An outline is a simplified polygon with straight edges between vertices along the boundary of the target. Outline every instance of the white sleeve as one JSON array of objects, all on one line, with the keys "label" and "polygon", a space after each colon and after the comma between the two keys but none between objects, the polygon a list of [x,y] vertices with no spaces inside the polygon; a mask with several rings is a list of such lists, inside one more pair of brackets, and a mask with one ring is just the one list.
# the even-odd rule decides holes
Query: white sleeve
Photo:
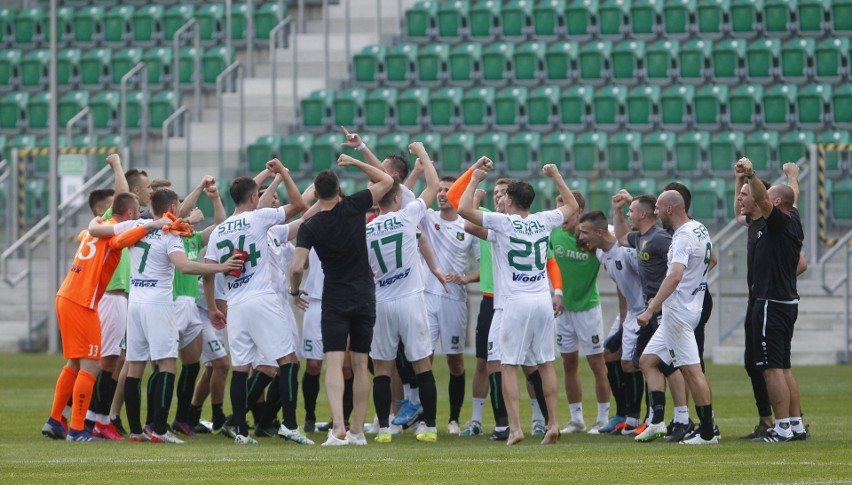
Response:
[{"label": "white sleeve", "polygon": [[262,227],[270,227],[276,225],[286,223],[286,215],[284,206],[277,209],[269,208],[263,208],[255,210],[255,216],[258,220],[257,221]]},{"label": "white sleeve", "polygon": [[691,242],[689,236],[685,237],[681,235],[673,239],[671,248],[672,254],[671,264],[678,263],[687,266],[689,262]]},{"label": "white sleeve", "polygon": [[182,239],[178,236],[171,234],[165,234],[164,238],[166,245],[168,254],[179,252],[185,253],[185,251]]},{"label": "white sleeve", "polygon": [[480,261],[480,240],[477,238],[473,238],[472,237],[473,241],[471,245],[470,251],[476,261]]},{"label": "white sleeve", "polygon": [[488,230],[487,232],[487,236],[486,240],[493,243],[497,241],[497,234],[496,232],[492,230]]},{"label": "white sleeve", "polygon": [[218,262],[219,260],[217,244],[218,242],[218,234],[214,231],[209,238],[205,253],[204,258]]},{"label": "white sleeve", "polygon": [[637,254],[635,249],[625,247],[623,250],[625,254],[625,259],[630,268],[635,272],[639,273],[638,258]]},{"label": "white sleeve", "polygon": [[542,220],[547,230],[549,231],[553,229],[562,225],[564,221],[564,216],[562,212],[558,209],[551,210],[545,211],[539,213]]},{"label": "white sleeve", "polygon": [[142,225],[144,225],[145,221],[139,220],[130,220],[118,223],[113,226],[115,235],[118,235],[126,231]]},{"label": "white sleeve", "polygon": [[402,206],[406,206],[415,200],[416,196],[408,187],[403,184],[400,184],[400,187],[402,195]]},{"label": "white sleeve", "polygon": [[420,198],[416,198],[404,205],[404,210],[410,218],[410,220],[417,224],[423,219],[426,213],[427,209],[424,201]]},{"label": "white sleeve", "polygon": [[282,245],[288,241],[289,241],[289,237],[290,227],[288,224],[279,224],[274,226],[269,229],[269,234],[280,241]]},{"label": "white sleeve", "polygon": [[483,228],[499,231],[508,232],[508,227],[512,226],[509,218],[506,214],[490,212],[485,212],[482,214],[483,218]]}]

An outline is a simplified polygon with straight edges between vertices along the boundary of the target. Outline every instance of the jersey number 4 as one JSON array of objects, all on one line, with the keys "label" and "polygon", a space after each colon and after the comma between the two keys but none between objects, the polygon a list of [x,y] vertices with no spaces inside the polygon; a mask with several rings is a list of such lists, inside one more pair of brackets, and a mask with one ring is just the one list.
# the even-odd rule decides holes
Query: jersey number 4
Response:
[{"label": "jersey number 4", "polygon": [[[254,243],[249,244],[248,251],[244,250],[245,239],[245,235],[241,235],[238,240],[236,248],[243,252],[247,252],[247,256],[246,263],[250,263],[252,267],[258,266],[256,265],[261,256],[261,254],[257,249]],[[215,244],[218,250],[226,249],[229,251],[220,258],[220,263],[223,263],[229,259],[234,252],[235,246],[232,241],[223,239]]]}]

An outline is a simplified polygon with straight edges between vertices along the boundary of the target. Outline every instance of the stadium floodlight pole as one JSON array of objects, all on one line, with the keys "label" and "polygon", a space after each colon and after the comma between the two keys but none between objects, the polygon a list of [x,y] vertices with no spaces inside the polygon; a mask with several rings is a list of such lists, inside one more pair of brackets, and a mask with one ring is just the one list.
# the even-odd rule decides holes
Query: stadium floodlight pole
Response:
[{"label": "stadium floodlight pole", "polygon": [[[59,248],[58,211],[58,184],[57,133],[58,129],[57,100],[57,0],[50,0],[50,22],[49,33],[50,37],[49,82],[49,144],[48,152],[49,164],[49,232],[50,236],[49,245],[48,291],[49,302],[58,290],[59,269],[58,264]],[[54,305],[48,304],[48,352],[53,353],[58,352],[59,348],[58,328],[56,310]]]}]

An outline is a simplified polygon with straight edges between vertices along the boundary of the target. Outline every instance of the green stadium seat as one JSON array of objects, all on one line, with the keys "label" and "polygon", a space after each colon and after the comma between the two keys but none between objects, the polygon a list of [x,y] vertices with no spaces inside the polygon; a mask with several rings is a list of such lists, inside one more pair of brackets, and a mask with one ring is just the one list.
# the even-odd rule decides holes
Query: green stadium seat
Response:
[{"label": "green stadium seat", "polygon": [[628,17],[630,10],[630,3],[626,0],[605,0],[599,4],[598,15],[598,35],[605,38],[620,39],[627,31],[627,27],[629,23]]},{"label": "green stadium seat", "polygon": [[572,156],[573,166],[575,173],[591,174],[597,172],[601,164],[602,157],[608,141],[608,134],[601,132],[585,132],[575,139]]},{"label": "green stadium seat", "polygon": [[416,62],[419,51],[419,45],[411,43],[401,43],[395,45],[389,49],[385,57],[386,67],[386,79],[388,83],[395,84],[409,84],[413,78],[414,67]]},{"label": "green stadium seat", "polygon": [[660,86],[647,85],[649,86],[637,86],[630,90],[630,94],[627,95],[627,126],[635,130],[641,130],[650,129],[656,125],[660,119],[659,109],[660,105]]},{"label": "green stadium seat", "polygon": [[733,83],[739,83],[744,73],[744,63],[747,47],[745,40],[735,38],[722,40],[715,46],[712,56],[712,67],[713,79],[718,82]]},{"label": "green stadium seat", "polygon": [[847,178],[840,180],[833,184],[827,197],[831,202],[831,216],[834,221],[849,224],[852,220],[852,179]]},{"label": "green stadium seat", "polygon": [[[14,26],[17,15],[17,10],[14,8],[10,8],[0,7],[0,44],[11,43],[14,38]],[[2,187],[1,183],[0,187]]]},{"label": "green stadium seat", "polygon": [[365,89],[361,88],[348,88],[338,92],[333,101],[334,119],[334,126],[361,126],[364,116],[364,109],[367,93]]},{"label": "green stadium seat", "polygon": [[305,127],[312,128],[318,128],[326,126],[329,120],[333,103],[335,99],[336,91],[329,89],[320,89],[312,92],[308,97],[301,100],[302,123]]},{"label": "green stadium seat", "polygon": [[763,8],[763,16],[766,35],[777,37],[787,37],[790,33],[795,31],[796,25],[793,19],[796,15],[796,0],[767,0],[766,4]]},{"label": "green stadium seat", "polygon": [[809,146],[815,143],[815,134],[810,131],[799,131],[795,132],[788,132],[780,139],[778,153],[779,161],[781,165],[788,162],[798,162],[800,159],[809,157]]},{"label": "green stadium seat", "polygon": [[[128,130],[135,132],[139,131],[143,128],[142,123],[142,117],[145,110],[145,106],[150,104],[151,97],[149,93],[141,91],[132,91],[127,94],[126,126]],[[119,124],[123,122],[119,119]]]},{"label": "green stadium seat", "polygon": [[644,41],[638,40],[625,40],[614,47],[611,54],[612,70],[612,77],[616,82],[628,84],[634,84],[638,82],[640,78],[640,67],[645,58],[646,45]]},{"label": "green stadium seat", "polygon": [[764,0],[735,0],[730,7],[730,34],[736,37],[752,38],[758,35],[764,28],[761,14],[764,12]]},{"label": "green stadium seat", "polygon": [[670,40],[660,40],[648,46],[645,59],[646,77],[647,81],[658,84],[669,84],[674,77],[676,70],[674,66],[679,58],[679,51],[680,43]]},{"label": "green stadium seat", "polygon": [[525,176],[534,176],[538,174],[531,167],[539,167],[539,152],[541,144],[541,134],[537,132],[519,132],[511,136],[506,146],[506,169],[510,177],[521,178]]},{"label": "green stadium seat", "polygon": [[16,44],[34,44],[46,39],[48,15],[44,7],[37,6],[35,7],[25,8],[18,11],[15,20],[15,35],[14,39]]},{"label": "green stadium seat", "polygon": [[694,120],[693,105],[695,94],[695,87],[690,85],[674,85],[664,90],[661,96],[661,123],[664,128],[669,129],[682,129]]},{"label": "green stadium seat", "polygon": [[21,150],[22,149],[35,148],[37,140],[34,135],[17,135],[7,140],[7,141],[3,150],[3,158],[11,163],[12,159],[12,151],[15,149]]},{"label": "green stadium seat", "polygon": [[[824,153],[825,171],[831,174],[836,174],[840,172],[845,164],[848,167],[850,157],[848,151],[844,152],[833,150],[826,150]],[[816,143],[821,144],[849,144],[852,137],[848,131],[830,131],[821,133],[817,138]]]},{"label": "green stadium seat", "polygon": [[524,113],[528,112],[527,100],[529,92],[527,87],[521,86],[510,86],[502,89],[496,94],[494,104],[495,108],[494,113],[494,122],[496,127],[505,128],[516,128],[522,124]]},{"label": "green stadium seat", "polygon": [[500,22],[503,0],[479,0],[469,8],[469,28],[471,38],[479,40],[491,40],[497,33],[497,26]]},{"label": "green stadium seat", "polygon": [[665,2],[663,9],[663,33],[666,38],[677,39],[687,38],[693,30],[694,26],[692,20],[696,15],[696,0],[671,0]]},{"label": "green stadium seat", "polygon": [[778,158],[777,155],[779,144],[779,136],[777,131],[758,131],[749,135],[744,145],[745,156],[751,160],[755,171],[765,174],[768,170],[774,174],[778,168],[774,163]]},{"label": "green stadium seat", "polygon": [[590,115],[594,91],[590,86],[576,85],[562,91],[559,102],[560,120],[562,125],[570,129],[582,129],[586,127],[591,119]]},{"label": "green stadium seat", "polygon": [[710,171],[721,176],[728,176],[732,173],[734,165],[738,159],[748,154],[744,152],[745,142],[745,136],[742,132],[736,131],[727,131],[714,134],[710,146]]},{"label": "green stadium seat", "polygon": [[122,137],[120,134],[111,134],[109,135],[100,136],[98,140],[97,145],[99,148],[103,148],[118,147],[118,148],[127,146],[129,143],[127,139]]},{"label": "green stadium seat", "polygon": [[830,109],[831,97],[833,90],[831,84],[812,84],[802,87],[796,100],[797,106],[798,123],[800,127],[815,129],[822,129],[830,123]]},{"label": "green stadium seat", "polygon": [[720,178],[711,178],[699,180],[692,191],[693,197],[691,206],[692,208],[692,216],[697,219],[705,221],[709,220],[714,222],[720,220],[725,212],[722,208],[726,204],[727,183],[726,179]]},{"label": "green stadium seat", "polygon": [[850,46],[849,39],[840,37],[831,37],[823,40],[815,50],[815,66],[814,70],[816,79],[822,82],[831,81],[836,81],[849,72],[849,60]]},{"label": "green stadium seat", "polygon": [[696,127],[710,129],[716,129],[723,124],[726,120],[725,114],[727,110],[729,97],[729,88],[725,85],[707,85],[700,88],[697,92],[695,96],[694,114]]},{"label": "green stadium seat", "polygon": [[572,79],[576,68],[578,57],[579,47],[576,42],[560,41],[554,43],[549,46],[545,55],[546,77],[549,82],[566,82]]},{"label": "green stadium seat", "polygon": [[231,33],[231,39],[240,43],[246,40],[247,17],[255,15],[254,14],[253,6],[250,10],[248,3],[238,3],[234,2],[231,7],[232,26]]},{"label": "green stadium seat", "polygon": [[707,73],[707,67],[710,59],[713,46],[709,40],[699,38],[688,41],[681,47],[678,58],[679,70],[679,77],[682,82],[697,83],[703,83]]},{"label": "green stadium seat", "polygon": [[852,128],[852,84],[847,83],[839,86],[834,90],[832,100],[832,110],[834,123],[839,127],[846,129]]},{"label": "green stadium seat", "polygon": [[[195,73],[195,61],[196,57],[203,59],[204,55],[204,48],[200,46],[197,52],[195,47],[185,47],[180,49],[180,59],[178,69],[179,82],[181,86],[188,86],[192,84],[197,76],[203,76],[203,72]],[[176,74],[172,73],[173,77]]]},{"label": "green stadium seat", "polygon": [[58,125],[60,129],[65,128],[68,121],[73,117],[78,114],[81,110],[89,105],[90,93],[87,91],[71,91],[59,98],[58,105]]},{"label": "green stadium seat", "polygon": [[16,130],[20,127],[24,127],[24,121],[27,115],[27,108],[30,98],[30,93],[21,91],[19,92],[11,92],[3,96],[0,100],[0,129],[9,130]]},{"label": "green stadium seat", "polygon": [[[57,37],[60,47],[63,43],[73,41],[74,34],[73,34],[75,11],[74,7],[57,5],[56,16],[58,37]],[[43,30],[44,34],[43,39],[46,44],[50,39],[50,25],[49,16],[45,18]]]},{"label": "green stadium seat", "polygon": [[495,89],[489,86],[472,88],[464,93],[461,104],[462,122],[464,128],[475,131],[485,129],[492,121],[494,117]]},{"label": "green stadium seat", "polygon": [[772,81],[778,69],[778,65],[780,57],[781,44],[778,39],[762,38],[754,41],[749,47],[747,55],[747,71],[748,81],[755,82],[767,83]]},{"label": "green stadium seat", "polygon": [[198,22],[199,28],[199,37],[202,42],[208,43],[222,37],[224,29],[225,15],[225,8],[224,4],[204,4],[199,7],[194,16]]},{"label": "green stadium seat", "polygon": [[173,61],[173,55],[172,48],[168,47],[155,47],[146,51],[141,59],[145,64],[147,68],[147,76],[149,85],[160,86],[167,82],[171,81]]},{"label": "green stadium seat", "polygon": [[195,5],[179,3],[172,6],[163,13],[162,22],[162,26],[164,35],[164,39],[167,43],[172,41],[176,32],[188,21],[195,16]]},{"label": "green stadium seat", "polygon": [[621,176],[630,175],[638,166],[638,157],[642,139],[640,133],[627,131],[628,132],[620,132],[610,137],[607,147],[607,168],[608,172]]},{"label": "green stadium seat", "polygon": [[120,84],[122,77],[126,74],[140,62],[142,61],[144,51],[140,48],[124,48],[115,53],[111,61],[111,65],[112,83],[117,85]]},{"label": "green stadium seat", "polygon": [[342,148],[341,144],[345,141],[343,133],[338,132],[333,132],[329,133],[325,133],[315,137],[310,148],[310,172],[315,174],[323,170],[332,168],[337,166],[337,160],[342,153]]},{"label": "green stadium seat", "polygon": [[439,133],[431,132],[425,133],[418,133],[416,137],[412,138],[412,141],[418,141],[423,143],[424,147],[434,162],[438,163],[440,161],[442,154],[443,135]]},{"label": "green stadium seat", "polygon": [[655,131],[646,135],[642,141],[640,153],[641,165],[641,172],[645,175],[660,175],[668,173],[673,166],[674,155],[674,148],[676,139],[676,135],[672,132],[666,131]]},{"label": "green stadium seat", "polygon": [[466,85],[472,85],[481,75],[480,71],[482,59],[482,44],[477,42],[461,43],[454,48],[449,56],[449,79],[455,85],[465,86]]},{"label": "green stadium seat", "polygon": [[118,114],[120,102],[120,93],[117,91],[108,90],[98,92],[90,99],[89,106],[92,109],[94,129],[102,132],[109,132],[118,126]]},{"label": "green stadium seat", "polygon": [[236,56],[236,52],[233,47],[230,53],[225,46],[217,46],[206,49],[203,55],[202,62],[203,82],[207,84],[214,84],[218,75],[228,67]]},{"label": "green stadium seat", "polygon": [[79,77],[80,64],[82,56],[80,49],[72,48],[58,51],[57,56],[57,72],[56,77],[58,86],[63,87],[70,87],[76,83]]},{"label": "green stadium seat", "polygon": [[662,20],[664,1],[660,0],[640,0],[632,3],[632,8],[630,8],[630,23],[632,36],[636,38],[654,38],[658,33],[662,31]]},{"label": "green stadium seat", "polygon": [[136,9],[133,5],[119,5],[110,8],[106,13],[104,17],[104,40],[107,44],[116,45],[124,45],[126,41],[132,38],[132,24]]},{"label": "green stadium seat", "polygon": [[597,33],[599,5],[598,0],[580,0],[578,1],[573,1],[566,7],[566,15],[568,36],[572,38],[585,39],[589,38]]},{"label": "green stadium seat", "polygon": [[813,67],[815,51],[815,41],[810,38],[795,38],[786,42],[783,47],[781,53],[781,79],[788,82],[804,82],[813,72]]},{"label": "green stadium seat", "polygon": [[413,167],[414,158],[409,152],[408,147],[412,141],[411,135],[407,133],[398,132],[384,135],[378,141],[375,152],[379,158],[383,158],[390,154],[400,154],[410,161]]},{"label": "green stadium seat", "polygon": [[281,142],[279,150],[279,158],[285,166],[289,168],[291,172],[300,173],[303,171],[303,167],[307,167],[309,162],[310,148],[314,140],[313,134],[309,133],[293,133]]},{"label": "green stadium seat", "polygon": [[563,171],[570,166],[571,156],[575,140],[575,134],[568,132],[555,132],[545,136],[540,145],[540,155],[539,157],[541,165],[549,163],[555,164]]},{"label": "green stadium seat", "polygon": [[777,128],[787,128],[794,120],[795,103],[798,95],[798,86],[791,84],[776,84],[767,89],[764,95],[764,122],[767,126]]},{"label": "green stadium seat", "polygon": [[509,74],[512,70],[512,64],[515,48],[514,44],[509,42],[494,42],[484,49],[482,57],[482,80],[489,83],[502,83],[509,79]]},{"label": "green stadium seat", "polygon": [[[248,170],[252,173],[257,173],[265,169],[266,162],[274,158],[281,158],[282,154],[281,149],[284,140],[281,136],[273,134],[263,135],[257,138],[254,143],[249,144],[247,148]],[[283,163],[287,162],[281,159]]]},{"label": "green stadium seat", "polygon": [[[359,168],[352,166],[341,168],[341,172],[347,176],[361,180],[368,178]],[[376,151],[380,149],[378,136],[372,133],[366,133],[361,136],[363,142],[368,146],[376,147]],[[361,152],[351,147],[341,147],[342,153],[360,161],[365,162],[365,157]],[[378,156],[382,157],[385,153],[384,151],[380,151]]]},{"label": "green stadium seat", "polygon": [[[466,167],[472,163],[475,138],[474,134],[466,132],[455,132],[443,138],[441,153],[441,169],[440,173],[449,173],[454,174],[459,173]],[[482,154],[476,154],[477,158]]]},{"label": "green stadium seat", "polygon": [[558,194],[554,183],[550,178],[544,177],[540,177],[529,181],[530,185],[534,188],[535,196],[530,207],[530,212],[534,213],[555,208],[555,198]]},{"label": "green stadium seat", "polygon": [[731,126],[745,129],[751,129],[758,124],[758,113],[763,103],[764,90],[763,86],[754,84],[744,84],[736,87],[730,95],[729,101],[728,114],[729,122]]},{"label": "green stadium seat", "polygon": [[42,88],[46,87],[48,79],[49,50],[32,50],[26,54],[21,63],[21,86],[31,88]]},{"label": "green stadium seat", "polygon": [[534,34],[538,38],[555,37],[559,35],[564,35],[567,33],[566,22],[566,9],[568,2],[567,0],[541,0],[535,5],[533,11]]},{"label": "green stadium seat", "polygon": [[585,45],[583,49],[579,52],[579,77],[584,83],[597,84],[602,83],[609,78],[612,47],[611,41],[594,41]]},{"label": "green stadium seat", "polygon": [[623,186],[619,179],[602,178],[595,181],[591,184],[590,191],[590,195],[585,210],[586,212],[599,210],[610,216],[612,207],[611,202],[612,198]]},{"label": "green stadium seat", "polygon": [[502,34],[504,38],[518,37],[522,37],[532,32],[532,21],[534,0],[509,0],[503,7],[501,14],[501,18]]},{"label": "green stadium seat", "polygon": [[677,173],[682,175],[699,173],[707,163],[710,138],[709,132],[704,131],[689,131],[681,134],[675,143],[675,166]]},{"label": "green stadium seat", "polygon": [[157,130],[161,129],[166,119],[173,114],[177,107],[182,104],[182,98],[180,94],[176,96],[173,91],[161,91],[152,97],[149,105],[150,127]]},{"label": "green stadium seat", "polygon": [[446,87],[440,89],[433,93],[429,102],[429,109],[428,111],[431,115],[430,123],[433,128],[439,130],[450,130],[454,129],[458,122],[461,106],[463,94],[462,89],[454,87]]},{"label": "green stadium seat", "polygon": [[92,44],[104,38],[105,26],[104,22],[105,16],[105,11],[103,6],[92,5],[83,7],[79,9],[74,17],[73,24],[74,43],[78,44]]},{"label": "green stadium seat", "polygon": [[701,0],[697,6],[697,31],[700,37],[705,38],[718,38],[723,37],[730,27],[727,21],[730,15],[730,0]]},{"label": "green stadium seat", "polygon": [[22,56],[21,50],[17,49],[3,49],[0,53],[0,89],[4,90],[16,87],[20,81],[20,72]]},{"label": "green stadium seat", "polygon": [[133,38],[136,43],[148,44],[153,43],[163,38],[163,18],[165,10],[163,5],[150,4],[142,6],[135,12],[132,20],[133,28]]},{"label": "green stadium seat", "polygon": [[392,125],[391,122],[396,115],[396,109],[399,92],[396,88],[390,87],[385,88],[377,88],[370,92],[364,104],[365,121],[365,125],[374,129],[379,128],[385,128]]},{"label": "green stadium seat", "polygon": [[254,14],[255,41],[259,43],[264,43],[268,42],[271,32],[277,24],[287,16],[288,12],[288,8],[286,4],[279,4],[279,2],[269,2],[261,4]]},{"label": "green stadium seat", "polygon": [[557,86],[548,86],[540,86],[530,93],[527,99],[527,122],[530,127],[534,129],[546,129],[552,126],[557,118],[557,110],[561,93],[561,89]]},{"label": "green stadium seat", "polygon": [[623,124],[625,107],[627,96],[627,88],[623,86],[613,85],[601,88],[595,95],[593,104],[594,108],[594,116],[595,124],[599,129],[616,130]]},{"label": "green stadium seat", "polygon": [[[216,185],[223,203],[226,213],[230,214],[233,210],[233,201],[230,196],[229,193],[230,184],[225,180],[217,180]],[[211,217],[214,213],[213,205],[210,198],[205,196],[198,197],[197,208],[201,210],[206,217]]]},{"label": "green stadium seat", "polygon": [[579,192],[584,198],[584,199],[588,199],[589,195],[589,184],[588,180],[584,179],[576,179],[566,180],[566,184],[570,190]]},{"label": "green stadium seat", "polygon": [[420,83],[427,83],[434,84],[442,82],[447,76],[450,48],[449,44],[441,43],[434,43],[425,46],[420,49],[417,57],[418,73],[418,79]]},{"label": "green stadium seat", "polygon": [[800,35],[815,36],[822,36],[830,29],[829,24],[826,20],[830,11],[831,0],[799,0],[798,5],[798,23],[797,30]]},{"label": "green stadium seat", "polygon": [[24,186],[25,196],[25,217],[28,219],[38,219],[46,215],[48,211],[48,205],[47,201],[49,196],[47,184],[47,180],[43,179],[31,179],[26,181]]},{"label": "green stadium seat", "polygon": [[545,54],[547,49],[547,44],[544,42],[528,42],[519,46],[514,53],[514,78],[516,82],[523,83],[537,83],[544,75]]},{"label": "green stadium seat", "polygon": [[437,14],[438,34],[444,41],[457,40],[461,38],[466,31],[467,27],[468,14],[470,5],[468,0],[451,0],[440,5]]},{"label": "green stadium seat", "polygon": [[433,32],[439,5],[439,1],[425,0],[417,3],[405,12],[406,26],[406,32],[408,37],[415,40],[422,41],[429,40],[432,36]]},{"label": "green stadium seat", "polygon": [[623,187],[631,194],[639,195],[642,194],[651,194],[655,195],[661,192],[656,178],[639,178],[635,179],[630,179]]},{"label": "green stadium seat", "polygon": [[30,98],[27,107],[28,128],[32,130],[46,130],[48,127],[48,118],[50,98],[50,94],[48,92],[42,91],[33,94]]},{"label": "green stadium seat", "polygon": [[361,52],[354,55],[353,60],[355,82],[372,85],[377,84],[384,75],[385,59],[387,51],[387,46],[380,44],[366,46]]},{"label": "green stadium seat", "polygon": [[428,88],[417,87],[415,88],[410,88],[402,92],[397,101],[396,115],[399,128],[406,129],[416,130],[421,127],[425,111],[429,107],[430,93]]}]

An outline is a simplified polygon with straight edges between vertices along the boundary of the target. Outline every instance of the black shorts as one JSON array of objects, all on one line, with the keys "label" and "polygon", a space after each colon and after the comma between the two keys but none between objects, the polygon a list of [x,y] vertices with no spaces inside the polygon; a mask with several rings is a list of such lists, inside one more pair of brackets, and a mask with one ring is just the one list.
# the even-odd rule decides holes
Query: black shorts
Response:
[{"label": "black shorts", "polygon": [[760,371],[756,369],[755,350],[755,344],[753,328],[753,317],[754,299],[749,297],[746,310],[744,322],[744,338],[745,342],[744,359],[744,366],[747,372],[750,376],[753,374],[760,375]]},{"label": "black shorts", "polygon": [[604,348],[611,353],[614,354],[621,350],[622,344],[623,328],[619,328],[619,330],[604,342]]},{"label": "black shorts", "polygon": [[698,326],[695,328],[694,332],[697,345],[700,362],[703,371],[705,366],[703,357],[705,340],[705,327],[711,315],[713,307],[713,300],[709,291],[705,291],[705,296],[703,302],[702,310]]},{"label": "black shorts", "polygon": [[659,325],[661,313],[655,313],[646,326],[640,328],[638,334],[636,345],[632,358],[632,362],[635,368],[639,370],[639,360],[647,345],[651,339]]},{"label": "black shorts", "polygon": [[781,303],[764,300],[756,300],[752,311],[753,335],[755,354],[755,362],[756,368],[761,370],[770,369],[788,369],[792,366],[790,362],[791,354],[791,344],[794,327],[798,313],[798,303]]},{"label": "black shorts", "polygon": [[371,345],[376,316],[376,306],[374,300],[362,300],[357,303],[352,303],[323,300],[321,316],[321,332],[323,340],[323,347],[324,353],[347,350],[347,340],[349,350],[360,353],[369,353]]},{"label": "black shorts", "polygon": [[476,358],[480,359],[487,360],[488,356],[488,337],[494,313],[494,306],[493,297],[487,296],[483,296],[480,305],[475,334],[475,348]]}]

